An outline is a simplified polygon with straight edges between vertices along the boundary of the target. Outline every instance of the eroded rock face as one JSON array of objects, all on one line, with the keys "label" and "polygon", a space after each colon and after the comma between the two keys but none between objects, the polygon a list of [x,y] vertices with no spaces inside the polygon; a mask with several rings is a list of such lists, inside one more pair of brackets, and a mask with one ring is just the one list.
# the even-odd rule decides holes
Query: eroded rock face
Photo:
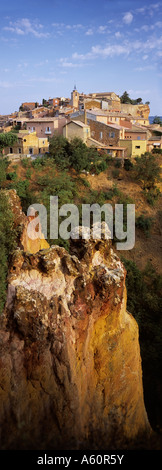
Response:
[{"label": "eroded rock face", "polygon": [[8,279],[8,297],[0,337],[1,350],[0,359],[0,401],[1,431],[1,448],[38,449],[102,449],[126,446],[140,435],[147,437],[150,429],[144,404],[143,395],[141,362],[138,335],[138,328],[134,319],[126,310],[125,270],[119,259],[112,249],[110,240],[99,240],[71,240],[70,255],[64,248],[53,246],[33,254],[18,248],[14,253]]}]

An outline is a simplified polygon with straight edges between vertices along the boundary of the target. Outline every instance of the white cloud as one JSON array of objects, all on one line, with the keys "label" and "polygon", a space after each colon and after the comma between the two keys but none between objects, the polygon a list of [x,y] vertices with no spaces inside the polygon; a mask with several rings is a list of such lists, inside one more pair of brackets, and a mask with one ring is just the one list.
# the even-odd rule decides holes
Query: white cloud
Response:
[{"label": "white cloud", "polygon": [[105,34],[107,27],[107,26],[100,25],[98,29],[98,32],[101,34]]},{"label": "white cloud", "polygon": [[[80,67],[83,65],[80,63],[75,63],[69,60],[67,59],[69,58],[62,58],[61,57],[60,62],[61,67],[65,68],[69,68]],[[79,56],[78,54],[76,58],[80,57]]]},{"label": "white cloud", "polygon": [[32,34],[34,37],[39,38],[45,38],[49,37],[49,33],[46,33],[42,32],[43,25],[37,22],[36,21],[32,22],[27,18],[23,18],[13,22],[11,21],[9,22],[9,26],[4,27],[3,30],[12,32],[18,35],[23,35]]},{"label": "white cloud", "polygon": [[59,34],[63,34],[64,32],[68,30],[71,31],[77,32],[83,29],[84,27],[83,25],[78,23],[79,24],[71,24],[59,23],[55,22],[57,23],[52,23],[52,26],[57,29],[57,34],[59,31]]},{"label": "white cloud", "polygon": [[12,82],[4,81],[0,81],[0,88],[10,88],[14,86]]},{"label": "white cloud", "polygon": [[130,25],[133,19],[133,14],[130,12],[128,12],[124,15],[123,20],[124,23],[129,25],[129,23]]},{"label": "white cloud", "polygon": [[113,45],[108,45],[104,48],[103,48],[100,46],[93,46],[92,49],[92,54],[96,55],[97,56],[103,57],[103,58],[116,56],[124,54],[128,54],[128,49],[127,45],[121,45],[111,44]]},{"label": "white cloud", "polygon": [[37,67],[46,66],[49,62],[47,58],[46,60],[38,62],[39,63],[35,63],[35,67]]},{"label": "white cloud", "polygon": [[93,35],[93,31],[92,28],[90,28],[86,31],[85,35],[89,36],[92,35]]},{"label": "white cloud", "polygon": [[121,33],[118,31],[115,33],[115,36],[117,39],[122,37]]},{"label": "white cloud", "polygon": [[146,31],[144,32],[148,32],[150,28],[151,27],[147,25],[143,25],[141,28],[141,30]]},{"label": "white cloud", "polygon": [[134,70],[141,72],[145,71],[154,70],[155,70],[156,66],[155,68],[155,65],[148,65],[146,66],[136,67]]}]

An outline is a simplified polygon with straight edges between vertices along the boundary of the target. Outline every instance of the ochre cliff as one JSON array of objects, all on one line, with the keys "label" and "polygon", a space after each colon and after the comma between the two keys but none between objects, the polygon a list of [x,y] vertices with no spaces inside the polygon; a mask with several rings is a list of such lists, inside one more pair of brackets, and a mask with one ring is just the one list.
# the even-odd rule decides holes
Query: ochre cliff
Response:
[{"label": "ochre cliff", "polygon": [[[23,250],[21,235],[21,246],[14,252],[8,276],[8,291],[6,307],[1,323],[0,338],[0,395],[1,449],[99,449],[128,447],[136,440],[149,437],[150,430],[143,398],[142,374],[140,352],[138,337],[138,328],[135,320],[126,310],[125,270],[119,259],[112,249],[110,240],[104,240],[104,226],[101,240],[71,240],[70,255],[64,248],[53,246],[34,253]],[[15,193],[15,203],[17,207],[17,222],[21,209]],[[20,219],[26,222],[25,216],[21,212]]]},{"label": "ochre cliff", "polygon": [[149,115],[150,111],[149,105],[145,104],[139,104],[135,105],[129,104],[121,103],[121,112],[128,113],[129,115],[129,113],[133,116],[138,118],[139,117],[143,118],[148,120],[149,119]]}]

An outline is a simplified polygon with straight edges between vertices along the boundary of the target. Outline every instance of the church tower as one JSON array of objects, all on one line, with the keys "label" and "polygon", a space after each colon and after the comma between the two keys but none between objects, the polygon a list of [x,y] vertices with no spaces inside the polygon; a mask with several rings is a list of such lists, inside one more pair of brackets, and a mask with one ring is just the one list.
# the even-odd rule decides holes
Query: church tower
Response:
[{"label": "church tower", "polygon": [[74,85],[74,88],[72,92],[71,93],[71,99],[70,103],[73,108],[77,110],[79,106],[79,94],[77,90],[76,89],[76,85]]}]

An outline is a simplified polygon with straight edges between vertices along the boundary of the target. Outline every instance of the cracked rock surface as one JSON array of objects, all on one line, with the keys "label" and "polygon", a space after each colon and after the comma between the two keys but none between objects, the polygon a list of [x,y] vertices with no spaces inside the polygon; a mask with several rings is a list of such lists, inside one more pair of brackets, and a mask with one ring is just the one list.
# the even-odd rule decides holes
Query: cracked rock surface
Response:
[{"label": "cracked rock surface", "polygon": [[29,252],[22,246],[23,234],[21,242],[13,255],[8,275],[8,293],[5,311],[1,320],[0,339],[0,416],[1,426],[0,445],[1,449],[101,449],[127,446],[129,442],[133,442],[140,436],[147,436],[151,433],[143,398],[142,372],[137,323],[126,310],[125,270],[117,255],[113,250],[109,239],[95,240],[71,239],[70,253],[58,246],[51,246],[36,252]]}]

